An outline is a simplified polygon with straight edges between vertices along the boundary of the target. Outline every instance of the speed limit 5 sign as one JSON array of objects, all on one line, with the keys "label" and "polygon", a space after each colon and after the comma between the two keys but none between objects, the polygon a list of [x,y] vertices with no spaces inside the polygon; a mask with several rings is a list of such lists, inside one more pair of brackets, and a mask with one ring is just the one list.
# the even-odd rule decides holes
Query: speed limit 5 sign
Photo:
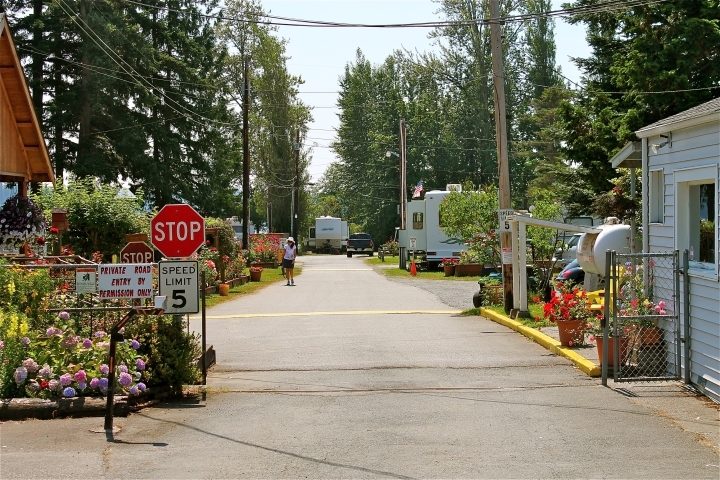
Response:
[{"label": "speed limit 5 sign", "polygon": [[167,307],[164,314],[174,314],[195,313],[199,313],[199,270],[197,261],[162,261],[158,263],[159,269],[159,295],[167,297]]}]

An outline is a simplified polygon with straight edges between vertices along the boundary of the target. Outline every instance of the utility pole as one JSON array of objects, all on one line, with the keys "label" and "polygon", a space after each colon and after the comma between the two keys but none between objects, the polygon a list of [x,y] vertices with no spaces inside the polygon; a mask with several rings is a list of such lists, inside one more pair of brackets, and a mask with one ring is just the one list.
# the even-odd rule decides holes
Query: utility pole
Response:
[{"label": "utility pole", "polygon": [[[499,183],[499,210],[511,209],[510,181],[507,139],[506,110],[505,101],[503,55],[501,29],[502,25],[499,19],[499,0],[490,0],[491,44],[493,75],[496,133],[498,159]],[[510,232],[503,229],[501,224],[501,241],[504,305],[505,312],[509,313],[513,306],[513,278],[512,263],[506,263],[511,255],[506,255],[512,247],[512,237]]]},{"label": "utility pole", "polygon": [[243,118],[243,182],[242,189],[243,211],[242,234],[242,248],[248,249],[249,243],[248,231],[249,223],[249,200],[250,178],[249,134],[248,132],[249,122],[249,59],[246,55],[244,58],[244,77],[243,100],[243,110],[242,114]]},{"label": "utility pole", "polygon": [[401,216],[400,227],[403,231],[406,227],[407,190],[406,167],[406,125],[404,119],[400,119],[400,126],[400,182],[401,186],[400,195],[400,212]]},{"label": "utility pole", "polygon": [[292,234],[295,239],[295,243],[297,246],[298,228],[299,188],[300,188],[299,177],[299,168],[300,146],[300,134],[299,129],[296,133],[296,141],[294,145],[295,157],[295,171],[294,192],[295,198],[293,215],[294,217],[293,230]]}]

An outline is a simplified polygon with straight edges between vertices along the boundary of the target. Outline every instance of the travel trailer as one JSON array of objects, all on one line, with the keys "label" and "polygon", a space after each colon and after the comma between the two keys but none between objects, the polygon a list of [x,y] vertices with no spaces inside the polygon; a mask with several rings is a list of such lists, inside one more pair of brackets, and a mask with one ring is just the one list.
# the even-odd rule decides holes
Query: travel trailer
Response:
[{"label": "travel trailer", "polygon": [[[235,233],[237,240],[242,240],[242,229],[243,225],[241,219],[240,221],[237,216],[235,216],[225,219],[232,227]],[[257,233],[253,223],[249,221],[248,230],[248,235]]]},{"label": "travel trailer", "polygon": [[411,201],[407,204],[406,230],[400,230],[399,245],[407,251],[408,258],[423,258],[431,266],[435,266],[441,262],[443,258],[458,258],[461,251],[467,250],[461,238],[447,236],[441,229],[441,221],[439,213],[439,207],[444,198],[452,191],[461,191],[461,184],[448,184],[445,190],[433,190],[426,193],[424,199]]},{"label": "travel trailer", "polygon": [[348,238],[348,227],[347,222],[337,217],[323,216],[315,219],[315,225],[309,228],[308,236],[304,243],[306,251],[331,251],[336,248],[339,251],[344,249]]}]

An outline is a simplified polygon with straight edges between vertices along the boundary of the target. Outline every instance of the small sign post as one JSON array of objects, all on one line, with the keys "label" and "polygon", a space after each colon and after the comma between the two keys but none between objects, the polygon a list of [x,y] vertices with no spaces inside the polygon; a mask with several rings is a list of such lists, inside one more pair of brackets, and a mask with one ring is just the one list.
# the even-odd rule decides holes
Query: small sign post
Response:
[{"label": "small sign post", "polygon": [[76,293],[95,293],[97,290],[96,279],[97,281],[97,269],[93,267],[76,268],[76,281],[75,286]]},{"label": "small sign post", "polygon": [[145,243],[141,241],[131,241],[120,251],[120,262],[124,264],[130,264],[139,263],[148,264],[153,263],[154,255],[153,249]]},{"label": "small sign post", "polygon": [[166,258],[185,258],[190,256],[205,243],[205,225],[204,218],[188,204],[170,204],[164,206],[151,221],[151,242]]},{"label": "small sign post", "polygon": [[502,232],[511,232],[511,227],[507,219],[508,216],[514,215],[514,209],[498,209],[499,225],[499,230]]},{"label": "small sign post", "polygon": [[167,297],[167,307],[164,312],[167,314],[174,314],[199,313],[199,302],[198,261],[192,261],[163,261],[159,262],[159,295]]},{"label": "small sign post", "polygon": [[153,297],[152,276],[152,266],[147,264],[101,264],[98,268],[98,292],[100,299],[122,299],[149,298]]}]

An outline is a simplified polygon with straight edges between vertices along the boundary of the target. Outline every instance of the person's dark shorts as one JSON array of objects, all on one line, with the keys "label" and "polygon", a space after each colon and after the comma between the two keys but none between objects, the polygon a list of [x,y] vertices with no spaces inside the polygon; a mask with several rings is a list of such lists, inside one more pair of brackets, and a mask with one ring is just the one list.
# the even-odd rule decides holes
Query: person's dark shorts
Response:
[{"label": "person's dark shorts", "polygon": [[294,268],[294,265],[293,260],[283,258],[282,263],[282,267],[285,268],[290,268],[290,269]]}]

